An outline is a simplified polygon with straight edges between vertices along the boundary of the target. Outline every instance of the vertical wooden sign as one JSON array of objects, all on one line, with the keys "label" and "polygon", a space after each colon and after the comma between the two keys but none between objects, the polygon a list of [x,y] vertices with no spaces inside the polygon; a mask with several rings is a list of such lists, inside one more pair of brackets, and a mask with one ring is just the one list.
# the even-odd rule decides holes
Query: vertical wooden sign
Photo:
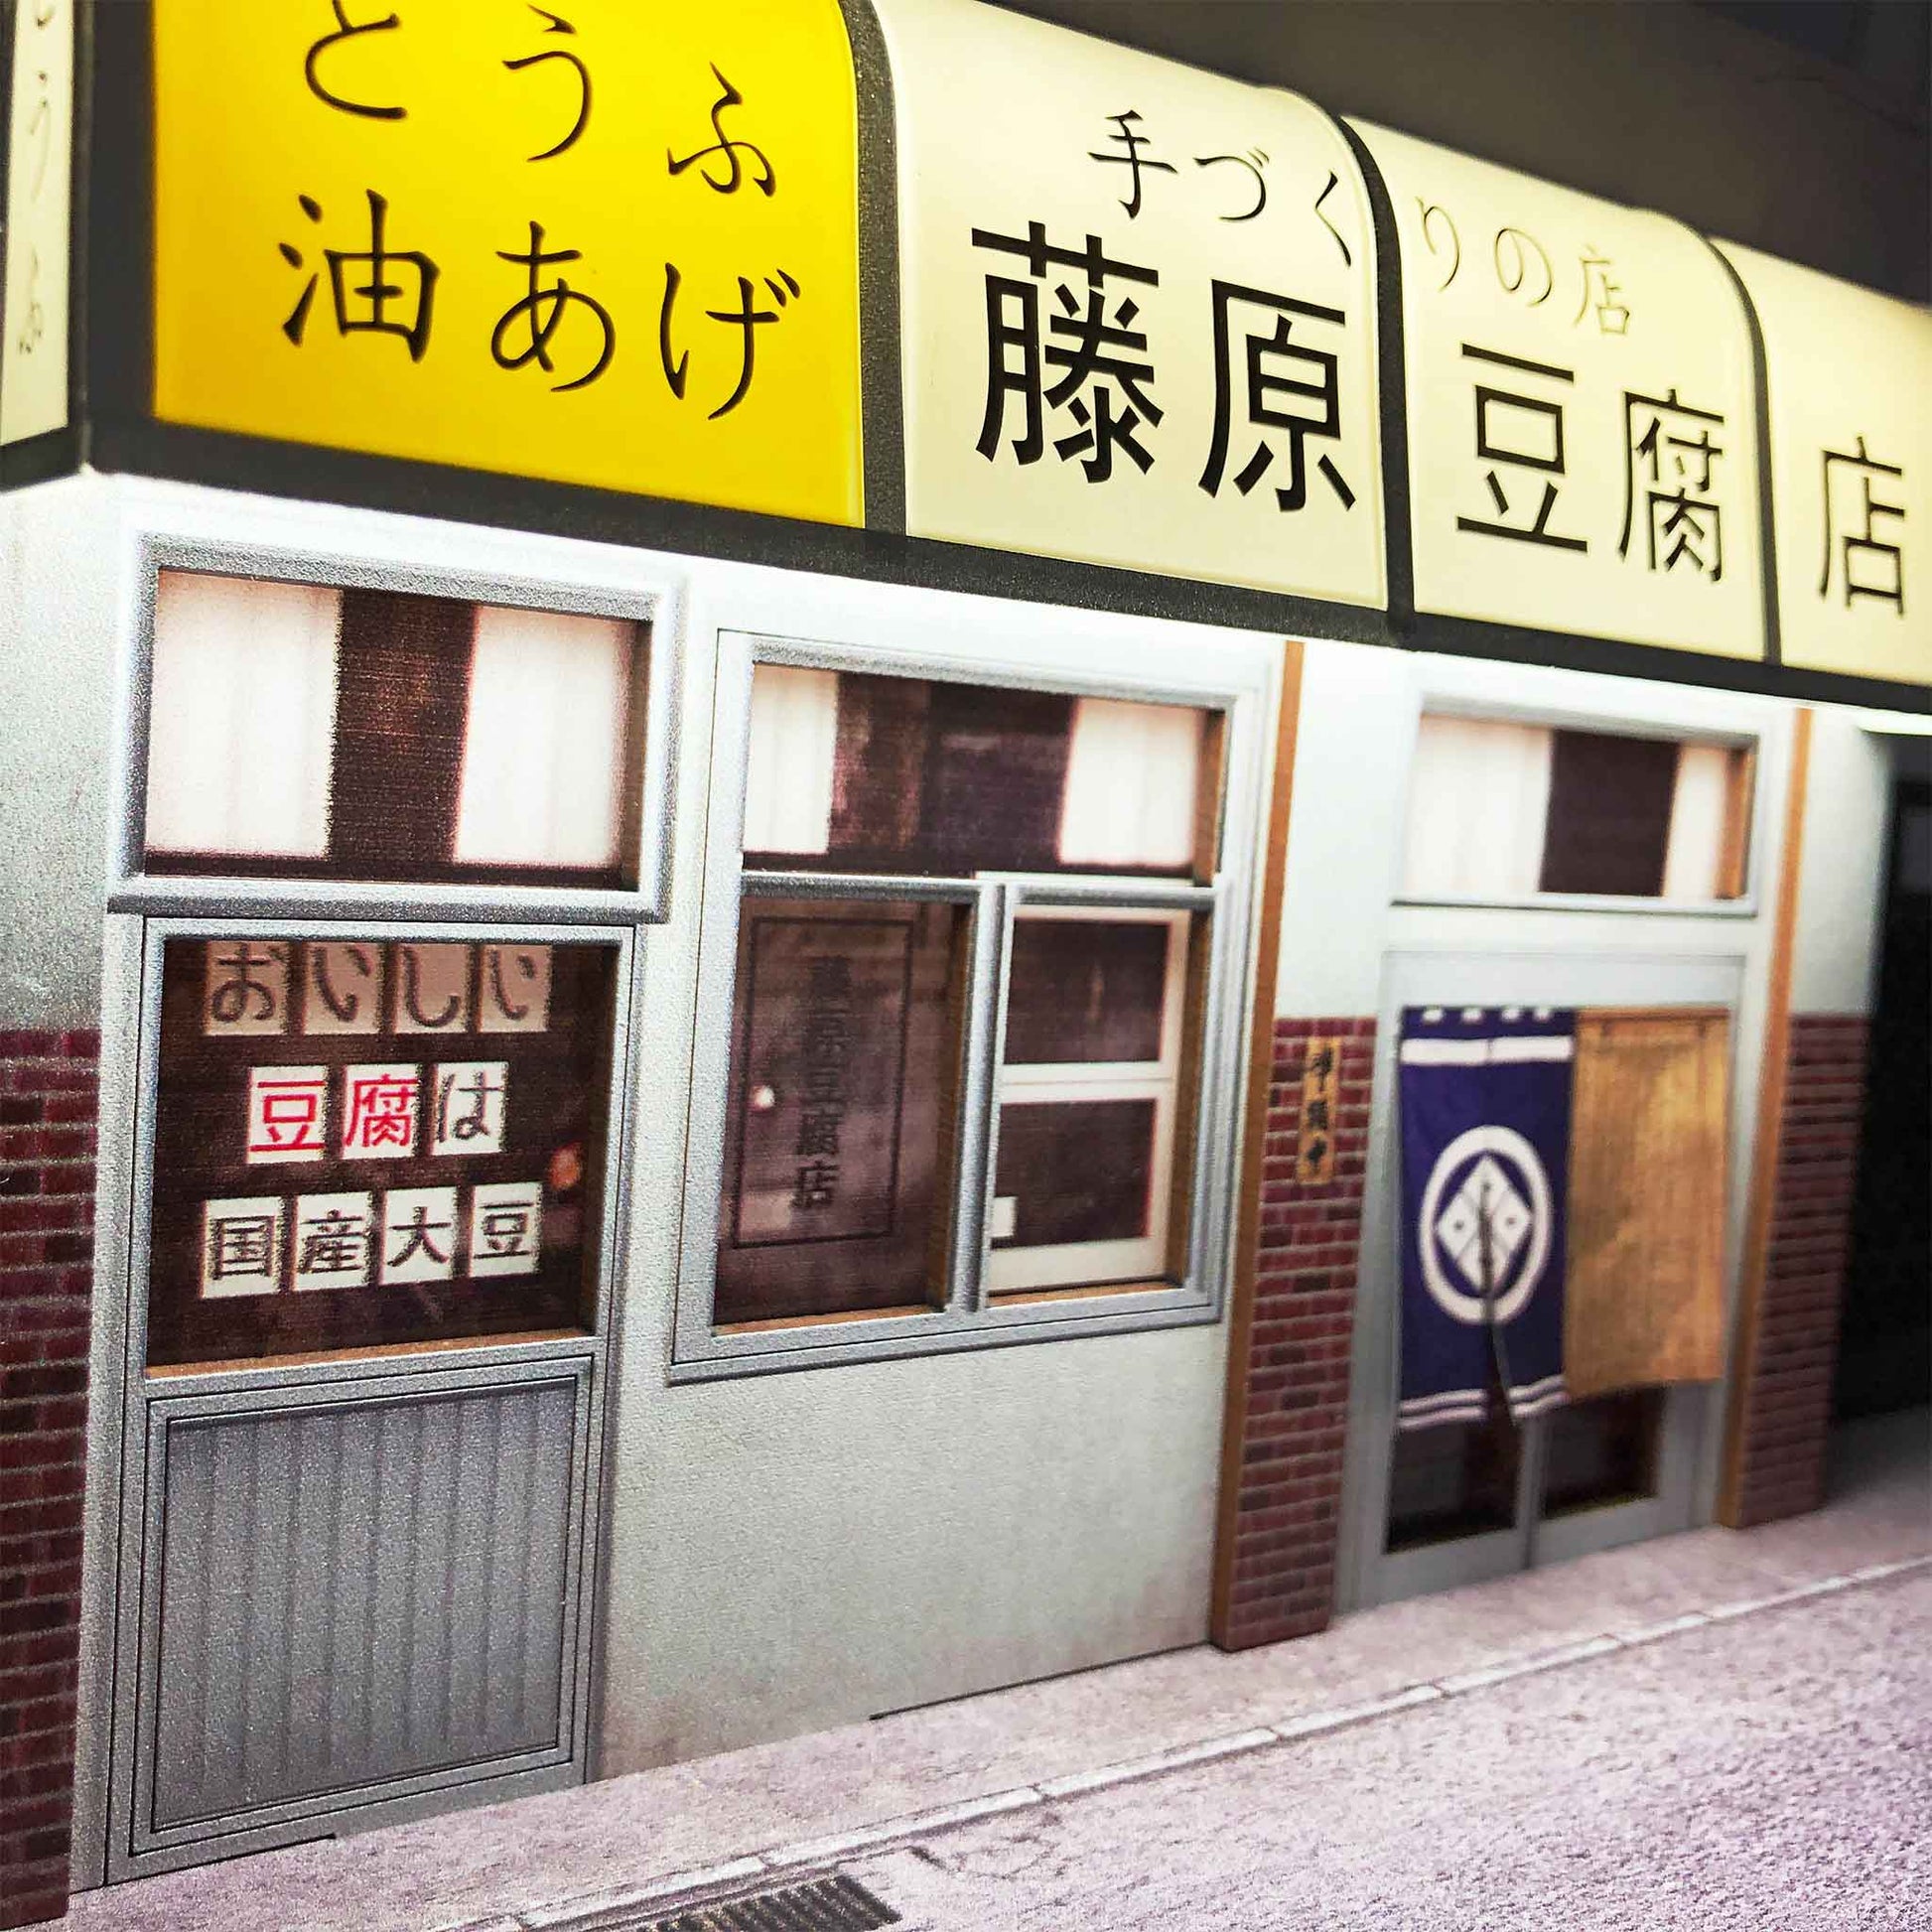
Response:
[{"label": "vertical wooden sign", "polygon": [[1297,1158],[1297,1178],[1303,1185],[1325,1184],[1334,1178],[1334,1129],[1339,1058],[1342,1043],[1334,1037],[1312,1037],[1308,1041],[1304,1070]]}]

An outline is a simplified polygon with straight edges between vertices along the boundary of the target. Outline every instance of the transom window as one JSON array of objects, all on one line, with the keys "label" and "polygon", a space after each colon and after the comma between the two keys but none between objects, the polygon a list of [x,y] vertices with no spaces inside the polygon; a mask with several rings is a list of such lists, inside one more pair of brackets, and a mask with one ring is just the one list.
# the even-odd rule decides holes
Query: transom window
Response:
[{"label": "transom window", "polygon": [[1426,711],[1422,717],[1411,778],[1403,892],[1411,899],[1516,900],[1543,896],[1616,897],[1692,903],[1740,899],[1746,891],[1755,757],[1749,744],[1669,736],[1640,736]]},{"label": "transom window", "polygon": [[151,696],[139,852],[145,874],[626,890],[638,885],[639,787],[647,707],[648,625],[639,621],[390,590],[224,575],[165,567],[156,572]]}]

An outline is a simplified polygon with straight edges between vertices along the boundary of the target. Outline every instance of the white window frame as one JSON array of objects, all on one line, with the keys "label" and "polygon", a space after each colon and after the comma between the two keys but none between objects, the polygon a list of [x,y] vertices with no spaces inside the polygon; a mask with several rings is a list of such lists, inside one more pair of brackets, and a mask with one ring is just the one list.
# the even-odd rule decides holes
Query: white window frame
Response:
[{"label": "white window frame", "polygon": [[[1391,903],[1398,907],[1457,907],[1604,912],[1679,918],[1751,918],[1757,914],[1765,842],[1769,836],[1768,734],[1707,724],[1695,718],[1616,712],[1592,712],[1570,706],[1494,703],[1453,691],[1426,687],[1416,696],[1404,760]],[[1508,724],[1552,731],[1570,731],[1749,752],[1753,760],[1743,890],[1737,897],[1668,899],[1654,896],[1532,892],[1521,894],[1457,894],[1410,891],[1407,884],[1408,832],[1416,782],[1418,743],[1425,715]]]},{"label": "white window frame", "polygon": [[1191,913],[1178,910],[1156,911],[1127,904],[1050,908],[1035,903],[1016,906],[1015,920],[1128,921],[1165,924],[1169,933],[1163,988],[1162,1031],[1154,1061],[1014,1063],[1001,1054],[994,1098],[994,1172],[1002,1111],[1009,1106],[1076,1101],[1153,1100],[1156,1111],[1148,1232],[1139,1237],[989,1249],[985,1266],[986,1293],[995,1296],[1148,1279],[1164,1269],[1168,1244],[1173,1156],[1178,1111]]},{"label": "white window frame", "polygon": [[[486,569],[396,561],[359,549],[298,548],[152,529],[139,532],[133,556],[132,635],[124,637],[127,706],[114,784],[115,809],[107,909],[161,915],[192,913],[213,902],[244,917],[383,916],[401,907],[425,919],[539,919],[557,923],[661,922],[667,913],[677,734],[672,720],[681,677],[677,603],[668,586],[600,583],[561,569],[555,577],[498,574]],[[648,657],[640,696],[644,708],[641,769],[621,780],[638,788],[635,801],[621,801],[621,822],[635,823],[634,887],[507,885],[148,873],[144,865],[157,584],[164,569],[334,589],[364,589],[629,621],[640,627]]]},{"label": "white window frame", "polygon": [[[1232,1252],[1242,1085],[1252,993],[1269,751],[1279,687],[1279,643],[1229,632],[1227,650],[1176,650],[1142,680],[1096,667],[1090,645],[1077,655],[1045,629],[1018,663],[1011,639],[991,639],[983,656],[949,642],[885,650],[747,632],[721,631],[714,704],[682,1227],[670,1381],[685,1382],[848,1361],[1213,1321],[1221,1314]],[[718,1330],[712,1317],[729,1094],[740,906],[744,897],[946,901],[969,906],[972,924],[944,1305],[915,1312],[805,1317]],[[1222,715],[1219,868],[1208,883],[1128,876],[982,872],[968,878],[842,874],[811,869],[746,871],[742,853],[753,670],[760,663],[1189,706]],[[1079,1295],[996,1299],[988,1263],[1007,978],[1015,918],[1058,910],[1089,917],[1144,911],[1181,921],[1209,913],[1186,1262],[1183,1278]],[[1147,1081],[1147,1068],[1102,1070]]]}]

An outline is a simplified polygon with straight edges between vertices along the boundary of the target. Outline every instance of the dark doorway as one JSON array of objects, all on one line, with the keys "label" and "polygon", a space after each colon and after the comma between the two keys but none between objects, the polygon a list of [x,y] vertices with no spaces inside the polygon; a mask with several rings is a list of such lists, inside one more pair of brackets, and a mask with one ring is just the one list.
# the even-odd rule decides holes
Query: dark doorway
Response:
[{"label": "dark doorway", "polygon": [[1932,1402],[1932,761],[1923,743],[1913,745],[1894,785],[1875,1007],[1870,1030],[1865,1111],[1834,1397],[1835,1418],[1849,1421]]}]

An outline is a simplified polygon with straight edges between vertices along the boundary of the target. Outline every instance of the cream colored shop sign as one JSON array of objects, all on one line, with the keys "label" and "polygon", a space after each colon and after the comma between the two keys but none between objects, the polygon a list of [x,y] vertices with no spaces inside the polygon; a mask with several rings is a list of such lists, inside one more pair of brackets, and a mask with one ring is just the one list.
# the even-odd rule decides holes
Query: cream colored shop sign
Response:
[{"label": "cream colored shop sign", "polygon": [[0,446],[59,429],[68,423],[69,275],[74,21],[71,0],[23,0],[15,13],[4,203],[0,217],[4,278],[0,299]]},{"label": "cream colored shop sign", "polygon": [[1922,310],[1725,242],[1759,319],[1767,361],[1769,446],[1783,662],[1805,668],[1925,683],[1932,681],[1932,327]]},{"label": "cream colored shop sign", "polygon": [[1385,602],[1375,332],[1375,258],[1366,197],[1346,140],[1321,112],[1297,96],[1236,83],[983,7],[929,0],[879,0],[897,96],[907,530],[921,535],[1371,605]]},{"label": "cream colored shop sign", "polygon": [[1616,207],[1365,124],[1357,126],[1387,183],[1399,235],[1416,608],[1434,613],[1743,657],[1762,655],[1763,625],[1752,347],[1744,308],[1720,259],[1695,232],[1661,216]]}]

